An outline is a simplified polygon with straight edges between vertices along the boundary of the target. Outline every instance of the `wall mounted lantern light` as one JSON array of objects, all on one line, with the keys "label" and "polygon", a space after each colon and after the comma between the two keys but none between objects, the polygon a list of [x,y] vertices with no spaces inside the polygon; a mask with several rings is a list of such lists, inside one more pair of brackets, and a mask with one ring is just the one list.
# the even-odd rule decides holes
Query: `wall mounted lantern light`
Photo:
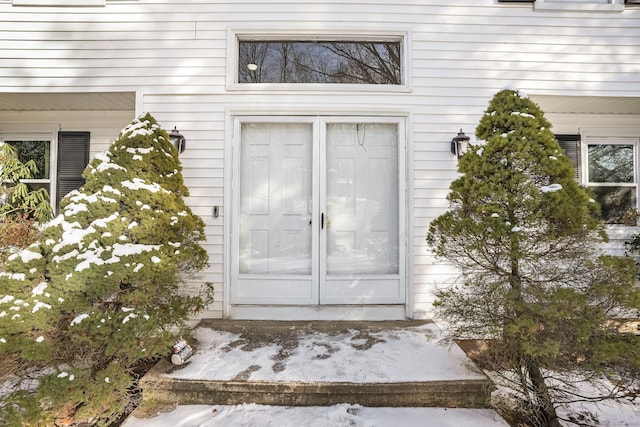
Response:
[{"label": "wall mounted lantern light", "polygon": [[451,150],[452,154],[456,155],[458,160],[465,154],[468,149],[470,137],[466,136],[461,128],[460,131],[451,141]]},{"label": "wall mounted lantern light", "polygon": [[186,145],[186,140],[184,136],[177,130],[177,126],[174,126],[174,129],[170,132],[169,136],[171,141],[175,146],[179,153],[181,153],[185,151]]}]

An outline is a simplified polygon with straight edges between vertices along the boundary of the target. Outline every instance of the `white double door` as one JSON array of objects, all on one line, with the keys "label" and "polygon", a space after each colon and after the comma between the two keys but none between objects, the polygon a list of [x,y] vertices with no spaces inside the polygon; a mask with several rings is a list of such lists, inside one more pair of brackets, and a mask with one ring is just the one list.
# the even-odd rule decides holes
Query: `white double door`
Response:
[{"label": "white double door", "polygon": [[404,123],[400,118],[354,117],[238,117],[235,121],[234,155],[236,159],[234,170],[234,210],[232,230],[231,303],[267,305],[376,304],[403,304],[405,300],[403,208],[405,204],[403,178],[404,164],[402,155]]}]

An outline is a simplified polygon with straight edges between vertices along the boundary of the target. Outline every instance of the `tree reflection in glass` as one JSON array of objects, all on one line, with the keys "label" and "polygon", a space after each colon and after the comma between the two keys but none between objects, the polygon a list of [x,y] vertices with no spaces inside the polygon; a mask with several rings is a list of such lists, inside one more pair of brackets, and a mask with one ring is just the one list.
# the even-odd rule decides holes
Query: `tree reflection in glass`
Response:
[{"label": "tree reflection in glass", "polygon": [[625,215],[630,209],[634,209],[636,205],[636,191],[634,167],[634,145],[618,144],[594,144],[588,146],[589,166],[589,187],[594,193],[601,208],[601,216],[606,223],[621,223]]},{"label": "tree reflection in glass", "polygon": [[239,41],[239,66],[238,83],[322,83],[402,85],[401,68],[401,47],[399,41],[368,42],[352,41]]}]

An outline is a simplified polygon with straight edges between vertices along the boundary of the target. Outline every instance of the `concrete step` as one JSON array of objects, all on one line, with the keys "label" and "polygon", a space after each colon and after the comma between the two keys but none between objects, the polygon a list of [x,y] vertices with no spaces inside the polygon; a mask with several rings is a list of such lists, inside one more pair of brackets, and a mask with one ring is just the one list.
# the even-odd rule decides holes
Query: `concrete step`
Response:
[{"label": "concrete step", "polygon": [[424,407],[487,408],[493,385],[489,379],[476,369],[456,345],[441,345],[439,330],[431,322],[310,322],[212,321],[202,323],[194,330],[194,355],[185,365],[175,366],[163,358],[141,381],[143,398],[161,403],[235,405],[245,403],[282,406],[326,406],[346,403],[372,407]]}]

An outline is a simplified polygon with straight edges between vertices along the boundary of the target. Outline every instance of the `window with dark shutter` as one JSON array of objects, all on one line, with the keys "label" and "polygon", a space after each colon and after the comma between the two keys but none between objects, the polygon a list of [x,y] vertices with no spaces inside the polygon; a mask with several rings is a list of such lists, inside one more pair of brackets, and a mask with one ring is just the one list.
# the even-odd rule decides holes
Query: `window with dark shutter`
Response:
[{"label": "window with dark shutter", "polygon": [[89,152],[90,132],[66,131],[58,132],[58,154],[56,206],[58,206],[61,199],[71,191],[80,187],[85,183],[82,174],[89,161]]},{"label": "window with dark shutter", "polygon": [[570,160],[574,168],[574,172],[576,180],[578,180],[580,175],[579,173],[580,169],[580,135],[572,134],[561,134],[555,136],[559,143],[560,147],[564,150],[565,154]]}]

